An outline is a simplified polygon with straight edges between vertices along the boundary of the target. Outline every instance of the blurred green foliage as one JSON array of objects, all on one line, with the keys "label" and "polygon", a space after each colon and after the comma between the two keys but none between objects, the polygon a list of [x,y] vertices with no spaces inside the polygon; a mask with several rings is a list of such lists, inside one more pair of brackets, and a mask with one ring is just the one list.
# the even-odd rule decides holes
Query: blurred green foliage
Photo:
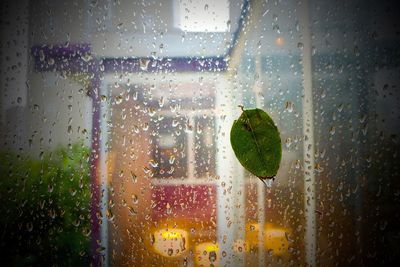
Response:
[{"label": "blurred green foliage", "polygon": [[5,152],[0,153],[0,199],[1,203],[0,210],[0,250],[1,256],[0,265],[7,266],[89,266],[89,253],[90,219],[89,204],[90,200],[89,177],[90,172],[89,165],[89,149],[80,144],[76,144],[69,148],[61,148],[49,153],[41,153],[40,158],[36,159],[23,155]]}]

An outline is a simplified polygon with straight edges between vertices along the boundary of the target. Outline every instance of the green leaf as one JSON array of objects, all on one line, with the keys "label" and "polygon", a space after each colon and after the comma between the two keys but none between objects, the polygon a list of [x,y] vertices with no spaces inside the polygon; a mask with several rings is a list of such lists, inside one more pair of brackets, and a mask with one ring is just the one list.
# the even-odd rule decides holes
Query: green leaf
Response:
[{"label": "green leaf", "polygon": [[261,109],[254,109],[244,110],[242,106],[243,111],[239,119],[234,121],[230,134],[230,138],[231,144],[236,156],[243,167],[251,173],[263,180],[274,178],[279,168],[282,152],[280,135],[278,129],[269,115]]}]

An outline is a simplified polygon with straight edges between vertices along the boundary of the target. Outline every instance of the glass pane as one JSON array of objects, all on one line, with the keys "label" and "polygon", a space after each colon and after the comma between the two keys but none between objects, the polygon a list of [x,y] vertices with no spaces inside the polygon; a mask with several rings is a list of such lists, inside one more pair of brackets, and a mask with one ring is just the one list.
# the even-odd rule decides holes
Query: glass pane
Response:
[{"label": "glass pane", "polygon": [[[400,117],[399,91],[400,81],[400,43],[396,1],[275,1],[241,0],[196,1],[182,0],[155,1],[101,0],[50,1],[4,0],[1,5],[1,24],[0,173],[1,229],[0,254],[4,266],[321,266],[383,265],[398,266],[398,254],[400,195],[398,166]],[[268,113],[279,130],[282,142],[282,158],[277,175],[271,179],[260,179],[243,168],[231,147],[230,132],[233,123],[245,109],[261,108]]]}]

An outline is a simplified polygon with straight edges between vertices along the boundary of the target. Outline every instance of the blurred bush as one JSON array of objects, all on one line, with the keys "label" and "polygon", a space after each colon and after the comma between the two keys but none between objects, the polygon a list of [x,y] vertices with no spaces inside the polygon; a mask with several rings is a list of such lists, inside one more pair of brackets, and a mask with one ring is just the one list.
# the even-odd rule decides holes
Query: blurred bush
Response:
[{"label": "blurred bush", "polygon": [[90,219],[89,208],[90,197],[89,180],[89,150],[81,144],[76,144],[69,148],[61,148],[49,153],[41,153],[38,160],[28,156],[5,152],[0,153],[0,255],[0,265],[5,266],[89,266],[89,253]]}]

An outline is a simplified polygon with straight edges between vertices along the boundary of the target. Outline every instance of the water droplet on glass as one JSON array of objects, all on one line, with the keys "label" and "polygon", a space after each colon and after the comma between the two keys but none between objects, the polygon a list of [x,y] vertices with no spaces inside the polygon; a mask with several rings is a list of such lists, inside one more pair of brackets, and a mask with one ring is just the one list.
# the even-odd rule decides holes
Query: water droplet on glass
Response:
[{"label": "water droplet on glass", "polygon": [[132,125],[133,131],[137,134],[138,134],[140,130],[138,126],[134,124]]},{"label": "water droplet on glass", "polygon": [[326,96],[326,91],[324,88],[321,93],[321,98],[325,98]]},{"label": "water droplet on glass", "polygon": [[173,254],[173,249],[171,248],[169,248],[167,252],[168,256],[172,256]]},{"label": "water droplet on glass", "polygon": [[274,253],[273,249],[269,249],[267,252],[267,255],[271,257],[272,257]]},{"label": "water droplet on glass", "polygon": [[86,62],[89,62],[92,58],[92,56],[88,53],[84,54],[80,57]]},{"label": "water droplet on glass", "polygon": [[360,123],[364,123],[366,121],[367,117],[368,116],[364,115],[359,119]]},{"label": "water droplet on glass", "polygon": [[193,126],[190,124],[185,124],[185,132],[188,133],[192,133],[193,131]]},{"label": "water droplet on glass", "polygon": [[72,223],[75,227],[79,227],[80,223],[81,223],[79,219],[77,219],[72,222]]},{"label": "water droplet on glass", "polygon": [[151,159],[149,162],[150,166],[154,168],[157,168],[158,166],[158,162],[154,161],[156,160]]},{"label": "water droplet on glass", "polygon": [[155,237],[154,234],[150,234],[150,244],[153,245],[154,245],[155,241]]},{"label": "water droplet on glass", "polygon": [[130,170],[131,178],[133,183],[137,183],[137,178],[136,174],[131,171]]},{"label": "water droplet on glass", "polygon": [[124,98],[120,95],[118,95],[117,97],[116,95],[115,102],[117,105],[118,105],[122,103],[123,99]]},{"label": "water droplet on glass", "polygon": [[200,134],[203,132],[202,126],[198,123],[196,127],[196,131],[199,135]]},{"label": "water droplet on glass", "polygon": [[174,155],[171,155],[169,158],[169,162],[171,165],[174,164],[175,160],[176,159]]},{"label": "water droplet on glass", "polygon": [[138,201],[138,196],[135,194],[133,194],[132,197],[132,203],[134,204],[138,204],[139,200]]},{"label": "water droplet on glass", "polygon": [[288,137],[285,142],[287,148],[289,148],[293,141],[292,140],[290,137]]},{"label": "water droplet on glass", "polygon": [[287,101],[285,107],[286,111],[291,112],[293,111],[294,104],[290,101]]},{"label": "water droplet on glass", "polygon": [[153,117],[156,113],[156,109],[152,107],[148,109],[148,113],[150,117]]},{"label": "water droplet on glass", "polygon": [[163,96],[161,97],[160,98],[158,102],[160,108],[162,108],[164,105],[164,97]]},{"label": "water droplet on glass", "polygon": [[140,59],[139,64],[141,70],[146,71],[148,68],[148,64],[149,66],[150,60],[148,59]]},{"label": "water droplet on glass", "polygon": [[144,130],[142,131],[147,131],[149,128],[149,123],[145,122],[147,123],[144,123],[142,129]]},{"label": "water droplet on glass", "polygon": [[319,173],[323,172],[324,170],[324,169],[320,163],[315,163],[315,171]]},{"label": "water droplet on glass", "polygon": [[45,59],[45,57],[44,52],[45,51],[41,50],[39,52],[39,59],[42,63]]},{"label": "water droplet on glass", "polygon": [[217,257],[217,255],[215,251],[210,251],[209,254],[209,259],[210,263],[212,263],[216,261]]},{"label": "water droplet on glass", "polygon": [[301,42],[300,41],[297,45],[298,48],[302,50],[304,48],[304,44]]},{"label": "water droplet on glass", "polygon": [[26,225],[26,228],[28,232],[31,232],[33,229],[33,223],[32,222],[28,222]]},{"label": "water droplet on glass", "polygon": [[166,208],[166,212],[168,215],[172,214],[172,209],[169,203],[167,203]]},{"label": "water droplet on glass", "polygon": [[335,126],[332,126],[329,131],[330,134],[333,135],[335,134],[336,130],[335,131]]},{"label": "water droplet on glass", "polygon": [[179,122],[178,121],[174,119],[172,122],[172,127],[176,127],[177,126]]},{"label": "water droplet on glass", "polygon": [[143,170],[145,174],[149,174],[151,170],[147,167],[143,167]]},{"label": "water droplet on glass", "polygon": [[106,218],[107,216],[108,221],[113,221],[115,217],[111,210],[112,209],[107,209],[106,214]]},{"label": "water droplet on glass", "polygon": [[380,224],[380,230],[383,231],[385,230],[388,224],[389,223],[385,220],[386,221],[382,221]]},{"label": "water droplet on glass", "polygon": [[130,214],[133,215],[137,215],[137,213],[135,209],[133,207],[129,206],[128,209]]},{"label": "water droplet on glass", "polygon": [[338,107],[338,111],[341,112],[343,110],[344,106],[344,105],[342,102]]}]

